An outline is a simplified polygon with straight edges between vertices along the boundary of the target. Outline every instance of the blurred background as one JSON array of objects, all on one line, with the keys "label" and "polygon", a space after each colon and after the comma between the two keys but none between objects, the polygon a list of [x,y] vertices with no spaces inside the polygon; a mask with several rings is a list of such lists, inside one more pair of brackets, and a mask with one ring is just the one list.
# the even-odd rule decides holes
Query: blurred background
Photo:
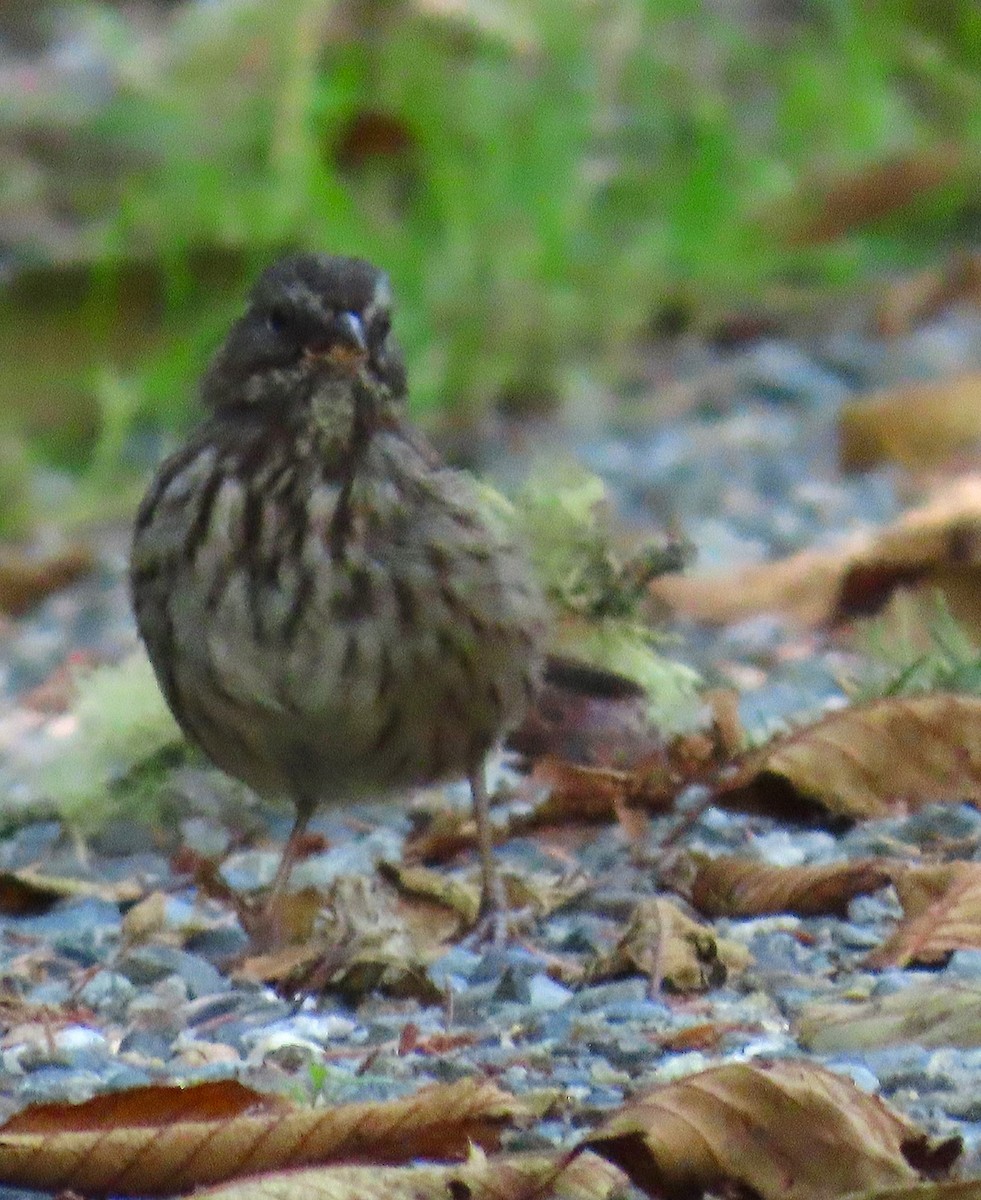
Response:
[{"label": "blurred background", "polygon": [[[7,0],[0,7],[0,534],[21,534],[47,506],[61,518],[131,509],[139,478],[194,415],[195,379],[240,303],[248,280],[283,249],[305,247],[368,256],[391,272],[398,301],[396,329],[407,349],[415,415],[462,458],[505,421],[550,418],[565,428],[597,419],[657,418],[679,339],[719,349],[757,336],[853,320],[871,283],[946,261],[950,280],[981,290],[966,256],[981,226],[981,11],[973,0],[564,0],[206,0],[69,3]],[[61,475],[74,481],[67,492],[50,482]]]}]

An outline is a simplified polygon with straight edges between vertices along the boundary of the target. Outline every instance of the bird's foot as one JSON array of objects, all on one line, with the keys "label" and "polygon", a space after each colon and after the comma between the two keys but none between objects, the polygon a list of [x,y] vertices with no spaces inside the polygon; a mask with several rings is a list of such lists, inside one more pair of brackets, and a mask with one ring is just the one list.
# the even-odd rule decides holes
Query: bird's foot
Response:
[{"label": "bird's foot", "polygon": [[461,943],[465,948],[473,950],[506,946],[518,940],[520,936],[526,933],[532,915],[527,908],[513,909],[504,904],[486,904],[482,901],[475,923]]},{"label": "bird's foot", "polygon": [[476,923],[463,941],[463,945],[468,949],[475,949],[506,946],[513,936],[515,931],[511,922],[512,913],[506,911],[492,911],[478,917]]}]

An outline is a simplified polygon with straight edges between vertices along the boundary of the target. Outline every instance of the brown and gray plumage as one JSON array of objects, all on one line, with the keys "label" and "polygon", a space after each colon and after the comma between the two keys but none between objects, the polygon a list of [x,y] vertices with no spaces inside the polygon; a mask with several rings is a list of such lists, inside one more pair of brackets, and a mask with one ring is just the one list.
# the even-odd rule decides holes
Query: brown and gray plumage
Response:
[{"label": "brown and gray plumage", "polygon": [[472,480],[445,465],[405,420],[406,378],[401,354],[390,332],[390,295],[386,275],[360,259],[305,255],[282,260],[264,273],[204,376],[201,395],[208,414],[181,449],[162,464],[139,510],[132,551],[131,588],[138,627],[169,705],[185,733],[218,766],[265,796],[291,798],[298,814],[272,893],[285,884],[299,837],[315,807],[466,775],[471,783],[481,844],[484,912],[501,907],[494,868],[482,765],[488,751],[520,718],[537,684],[545,608],[522,551],[486,512]]}]

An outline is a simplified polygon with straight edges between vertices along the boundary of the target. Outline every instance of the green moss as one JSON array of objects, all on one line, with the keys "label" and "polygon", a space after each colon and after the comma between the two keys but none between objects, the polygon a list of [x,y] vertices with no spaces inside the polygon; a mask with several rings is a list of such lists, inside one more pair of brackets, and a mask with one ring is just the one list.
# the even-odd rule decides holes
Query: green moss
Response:
[{"label": "green moss", "polygon": [[101,827],[107,820],[125,813],[151,819],[155,810],[153,799],[174,751],[180,747],[183,738],[163,698],[146,655],[138,651],[117,665],[100,667],[80,675],[73,713],[78,727],[42,771],[40,788],[52,799],[64,820],[82,832]]}]

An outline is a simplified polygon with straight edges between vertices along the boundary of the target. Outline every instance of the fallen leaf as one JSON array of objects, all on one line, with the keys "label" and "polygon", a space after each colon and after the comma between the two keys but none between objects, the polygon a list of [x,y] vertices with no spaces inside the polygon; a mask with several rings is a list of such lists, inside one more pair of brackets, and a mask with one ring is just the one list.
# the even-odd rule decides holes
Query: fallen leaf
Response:
[{"label": "fallen leaf", "polygon": [[651,593],[673,612],[695,621],[711,625],[734,623],[760,613],[776,613],[801,626],[812,627],[826,622],[836,609],[843,581],[852,563],[870,550],[871,537],[859,531],[846,538],[835,548],[806,550],[790,558],[707,574],[692,573],[655,580],[651,586]]},{"label": "fallen leaf", "polygon": [[220,1120],[230,1120],[255,1111],[266,1110],[274,1113],[290,1106],[278,1097],[265,1095],[232,1079],[184,1088],[179,1086],[151,1085],[98,1096],[78,1104],[59,1103],[35,1104],[14,1115],[0,1129],[1,1136],[95,1132],[109,1128],[155,1129],[178,1123],[204,1123]]},{"label": "fallen leaf", "polygon": [[981,948],[981,863],[955,862],[932,866],[908,866],[895,872],[893,881],[905,915],[895,931],[881,946],[867,957],[867,965],[876,968],[894,965],[907,967],[910,963],[933,964],[943,962],[954,950]]},{"label": "fallen leaf", "polygon": [[836,240],[902,209],[920,197],[950,183],[964,169],[965,153],[955,142],[923,147],[909,153],[870,163],[852,173],[830,178],[820,177],[805,181],[794,198],[767,216],[772,227],[783,229],[787,244],[794,246],[819,244]]},{"label": "fallen leaf", "polygon": [[981,439],[981,372],[967,372],[935,381],[914,383],[852,399],[842,409],[840,415],[840,455],[842,468],[847,471],[863,471],[885,462],[897,463],[908,468],[933,467],[978,444]]},{"label": "fallen leaf", "polygon": [[763,1028],[734,1022],[702,1022],[662,1034],[656,1035],[653,1039],[658,1047],[670,1053],[684,1053],[695,1050],[700,1051],[717,1052],[723,1039],[728,1035],[734,1033],[761,1033]]},{"label": "fallen leaf", "polygon": [[139,899],[143,893],[139,885],[133,880],[110,884],[67,877],[46,875],[32,868],[23,868],[16,871],[0,872],[0,913],[10,916],[37,915],[49,911],[58,901],[92,898],[114,903],[128,903]]},{"label": "fallen leaf", "polygon": [[981,698],[943,693],[932,693],[919,696],[886,698],[840,710],[746,755],[734,774],[717,788],[716,800],[721,806],[772,812],[820,807],[836,818],[863,819],[913,811],[927,803],[950,801],[981,804]]},{"label": "fallen leaf", "polygon": [[890,1188],[850,1193],[840,1200],[981,1200],[981,1179],[931,1182],[907,1187]]},{"label": "fallen leaf", "polygon": [[612,951],[597,958],[587,969],[587,978],[593,982],[639,973],[648,977],[653,993],[664,987],[676,992],[702,992],[721,985],[746,968],[750,960],[749,952],[740,944],[721,938],[710,928],[693,921],[673,902],[657,897],[638,902],[623,936]]},{"label": "fallen leaf", "polygon": [[597,1155],[587,1154],[569,1161],[567,1156],[533,1154],[487,1157],[475,1150],[465,1164],[430,1164],[407,1167],[340,1167],[279,1173],[195,1193],[199,1200],[429,1200],[603,1200],[624,1185],[623,1173]]},{"label": "fallen leaf", "polygon": [[662,812],[670,809],[682,783],[665,757],[659,757],[657,761],[647,761],[630,770],[586,766],[551,757],[544,757],[535,763],[531,777],[534,782],[548,788],[548,794],[521,823],[526,827],[554,824],[569,820],[586,821],[609,821],[616,819],[618,805],[640,808],[649,812]]},{"label": "fallen leaf", "polygon": [[398,1052],[400,1056],[411,1053],[417,1053],[427,1056],[443,1056],[454,1050],[472,1046],[480,1041],[482,1035],[475,1031],[470,1031],[455,1033],[438,1033],[422,1036],[417,1026],[409,1023],[404,1029],[399,1041]]},{"label": "fallen leaf", "polygon": [[15,547],[8,545],[0,547],[0,610],[15,616],[23,614],[51,593],[62,589],[91,570],[94,561],[90,551],[79,546],[43,557],[34,557]]},{"label": "fallen leaf", "polygon": [[883,337],[891,338],[910,332],[918,325],[939,315],[956,303],[966,303],[981,309],[981,252],[957,253],[941,268],[930,268],[896,280],[889,284],[877,308],[875,316],[875,329]]},{"label": "fallen leaf", "polygon": [[712,574],[667,576],[652,582],[651,593],[674,612],[711,625],[737,622],[762,612],[777,614],[797,626],[813,627],[879,611],[897,588],[914,586],[944,590],[952,614],[973,630],[981,627],[981,474],[969,474],[943,484],[928,501],[878,532],[855,532],[833,549],[811,549],[785,559]]},{"label": "fallen leaf", "polygon": [[[728,699],[718,699],[719,721],[707,732],[680,735],[626,769],[581,764],[546,754],[534,763],[527,787],[537,798],[531,807],[512,813],[505,827],[495,826],[495,842],[540,829],[569,823],[602,822],[632,820],[632,813],[662,813],[671,809],[677,795],[686,785],[710,780],[729,757],[725,739],[738,737],[736,724],[725,712]],[[476,824],[471,816],[458,809],[435,808],[424,811],[424,819],[408,839],[402,852],[406,862],[431,865],[453,859],[459,852],[477,845]]]},{"label": "fallen leaf", "polygon": [[[413,814],[419,821],[407,839],[403,849],[403,857],[406,863],[433,865],[446,862],[476,845],[477,838],[476,825],[472,815],[458,808],[437,807]],[[495,829],[495,840],[499,837]]]},{"label": "fallen leaf", "polygon": [[318,995],[334,992],[350,1004],[356,1004],[374,992],[390,997],[415,1000],[425,1004],[437,1004],[443,1000],[443,993],[428,975],[427,968],[434,955],[423,952],[403,937],[393,934],[381,940],[339,944],[324,937],[316,937],[302,946],[284,946],[266,953],[250,955],[234,968],[233,978],[242,982],[272,984],[283,996]]},{"label": "fallen leaf", "polygon": [[786,1060],[764,1066],[733,1063],[702,1071],[661,1087],[639,1102],[629,1104],[605,1121],[582,1145],[618,1164],[638,1187],[659,1200],[688,1200],[707,1191],[748,1193],[766,1200],[838,1200],[845,1191],[917,1183],[920,1171],[945,1172],[960,1152],[959,1139],[932,1145],[915,1125],[878,1098],[864,1093],[850,1080],[807,1062]]},{"label": "fallen leaf", "polygon": [[465,928],[469,928],[476,922],[480,900],[479,888],[465,884],[443,873],[421,866],[408,866],[392,863],[379,863],[379,871],[383,878],[394,886],[402,897],[431,901],[456,915],[457,920],[448,922],[446,937],[451,937]]},{"label": "fallen leaf", "polygon": [[167,895],[160,891],[154,891],[129,909],[123,918],[122,927],[125,940],[129,945],[145,943],[167,928]]},{"label": "fallen leaf", "polygon": [[[436,951],[446,941],[472,927],[477,921],[480,899],[480,880],[476,875],[465,881],[450,878],[443,873],[421,867],[381,863],[379,869],[382,876],[396,887],[406,904],[402,911],[417,944],[424,943]],[[507,872],[501,874],[508,908],[515,912],[531,909],[539,919],[544,917],[582,892],[590,883],[585,879],[555,878],[545,873],[530,875]],[[448,914],[456,918],[447,920]]]},{"label": "fallen leaf", "polygon": [[977,1020],[981,1005],[981,988],[962,984],[951,984],[938,980],[929,980],[883,996],[860,1002],[822,1003],[805,1005],[795,1023],[798,1038],[806,1048],[820,1054],[845,1053],[891,1045],[912,1044],[927,1047],[947,1047],[973,1048],[981,1046],[981,1023]]},{"label": "fallen leaf", "polygon": [[850,900],[856,896],[874,893],[890,883],[892,876],[888,865],[878,860],[868,859],[813,866],[775,866],[755,860],[726,855],[714,858],[693,852],[689,857],[697,867],[688,897],[696,909],[708,916],[742,917],[791,912],[801,916],[829,915],[846,917]]},{"label": "fallen leaf", "polygon": [[337,166],[345,171],[358,170],[374,160],[383,159],[405,159],[415,148],[416,142],[411,130],[399,116],[376,109],[365,108],[353,114],[342,129],[333,152]]},{"label": "fallen leaf", "polygon": [[471,1142],[496,1149],[500,1128],[522,1111],[519,1102],[490,1083],[467,1080],[448,1085],[433,1085],[407,1098],[380,1103],[365,1103],[313,1109],[294,1108],[230,1081],[184,1087],[144,1087],[97,1098],[80,1105],[55,1104],[30,1107],[0,1127],[0,1180],[4,1185],[55,1191],[66,1188],[85,1194],[167,1195],[259,1173],[327,1163],[393,1165],[428,1157],[447,1159],[463,1155]]}]

